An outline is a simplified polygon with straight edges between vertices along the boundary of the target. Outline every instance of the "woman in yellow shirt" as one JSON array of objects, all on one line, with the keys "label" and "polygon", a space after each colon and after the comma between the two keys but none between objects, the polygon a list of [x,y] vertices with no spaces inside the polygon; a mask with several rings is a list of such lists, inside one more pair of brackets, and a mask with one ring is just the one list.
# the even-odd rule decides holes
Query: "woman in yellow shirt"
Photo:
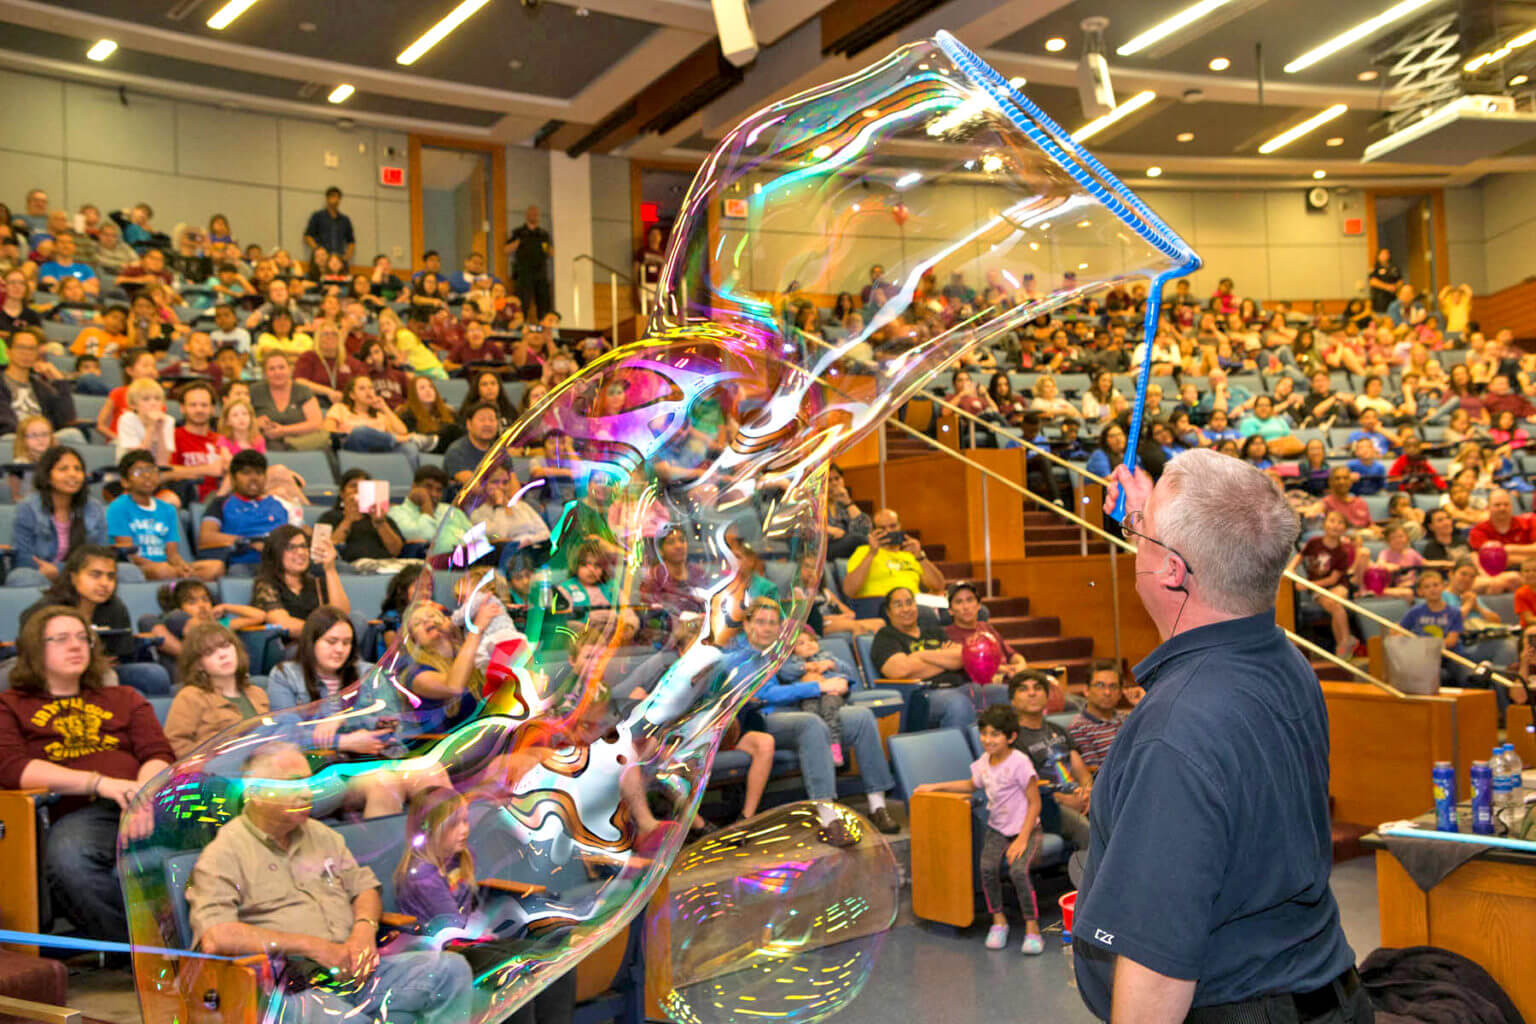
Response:
[{"label": "woman in yellow shirt", "polygon": [[434,352],[419,339],[417,335],[402,326],[398,316],[390,309],[384,309],[378,313],[379,336],[392,363],[406,362],[414,373],[438,380],[447,379],[447,372]]}]

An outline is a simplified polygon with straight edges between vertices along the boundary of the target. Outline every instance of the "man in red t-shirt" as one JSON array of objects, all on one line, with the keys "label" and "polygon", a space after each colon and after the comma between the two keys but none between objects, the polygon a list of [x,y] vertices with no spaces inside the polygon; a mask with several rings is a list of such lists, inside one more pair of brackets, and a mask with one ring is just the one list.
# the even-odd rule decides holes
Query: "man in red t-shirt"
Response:
[{"label": "man in red t-shirt", "polygon": [[228,468],[230,453],[221,446],[222,438],[212,427],[215,394],[211,384],[195,382],[186,386],[181,394],[181,406],[186,422],[174,431],[174,449],[171,460],[172,468],[163,478],[170,480],[191,480],[196,482],[198,500],[205,500],[218,486]]},{"label": "man in red t-shirt", "polygon": [[1536,522],[1531,515],[1514,515],[1512,495],[1507,490],[1499,489],[1492,492],[1488,502],[1488,519],[1472,527],[1468,539],[1472,549],[1477,550],[1493,540],[1501,543],[1511,559],[1516,559],[1536,556]]},{"label": "man in red t-shirt", "polygon": [[1528,558],[1520,563],[1520,572],[1523,585],[1516,590],[1514,596],[1514,607],[1520,626],[1524,628],[1536,625],[1536,558]]}]

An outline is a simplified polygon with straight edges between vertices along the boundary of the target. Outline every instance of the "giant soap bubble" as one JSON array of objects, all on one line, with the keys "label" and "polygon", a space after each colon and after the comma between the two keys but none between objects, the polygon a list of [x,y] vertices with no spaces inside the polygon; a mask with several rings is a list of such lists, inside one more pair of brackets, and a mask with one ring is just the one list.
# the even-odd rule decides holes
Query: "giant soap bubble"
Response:
[{"label": "giant soap bubble", "polygon": [[[475,971],[474,1017],[498,1021],[593,953],[614,949],[670,871],[720,750],[736,745],[744,707],[782,660],[817,598],[822,576],[827,465],[959,355],[1083,294],[1116,282],[1147,281],[1152,323],[1162,282],[1199,265],[1190,248],[1066,134],[951,36],[906,46],[860,73],[762,109],[728,134],[699,170],[668,248],[657,307],[643,339],[595,360],[553,390],[492,445],[443,526],[396,641],[359,683],[224,732],[145,788],[131,813],[155,815],[153,833],[121,848],[140,993],[147,1021],[222,1019],[279,1012],[315,999],[365,1000],[366,980],[259,949],[246,963],[182,960],[149,949],[193,949],[211,925],[273,895],[263,878],[216,899],[208,865],[251,819],[325,824],[381,881],[385,911],[402,912],[416,871],[442,871],[462,884],[467,848],[478,884],[463,913],[404,922],[385,949],[465,956]],[[868,285],[859,318],[824,328],[798,309]],[[808,834],[840,850],[850,841],[849,823],[835,815]],[[940,288],[960,273],[979,290],[948,299]],[[313,884],[332,884],[345,865],[326,861]],[[771,599],[782,613],[747,618]]]}]

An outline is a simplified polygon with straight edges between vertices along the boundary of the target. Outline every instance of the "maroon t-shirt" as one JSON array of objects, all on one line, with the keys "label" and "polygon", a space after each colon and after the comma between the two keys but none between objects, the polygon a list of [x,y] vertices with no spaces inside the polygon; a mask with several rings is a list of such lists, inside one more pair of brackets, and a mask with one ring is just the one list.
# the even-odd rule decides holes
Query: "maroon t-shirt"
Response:
[{"label": "maroon t-shirt", "polygon": [[[133,688],[118,685],[67,697],[19,693],[12,689],[0,693],[0,788],[20,789],[22,772],[30,760],[42,760],[80,771],[97,772],[109,778],[135,779],[143,763],[158,759],[171,764],[177,759],[148,701]],[[85,804],[85,799],[76,797],[61,801],[64,814]]]},{"label": "maroon t-shirt", "polygon": [[1322,537],[1314,537],[1305,544],[1302,550],[1302,562],[1306,569],[1309,579],[1316,581],[1336,572],[1347,574],[1354,565],[1356,554],[1354,545],[1348,539],[1341,539],[1336,548],[1326,545]]},{"label": "maroon t-shirt", "polygon": [[952,623],[945,627],[945,631],[949,639],[962,645],[973,633],[982,632],[992,635],[999,643],[1006,659],[1012,659],[1016,653],[1006,640],[986,621],[980,621],[974,629],[966,629],[956,624]]},{"label": "maroon t-shirt", "polygon": [[486,340],[478,347],[471,347],[466,339],[462,338],[450,348],[449,357],[452,362],[460,364],[481,363],[501,363],[505,361],[505,356],[500,344]]}]

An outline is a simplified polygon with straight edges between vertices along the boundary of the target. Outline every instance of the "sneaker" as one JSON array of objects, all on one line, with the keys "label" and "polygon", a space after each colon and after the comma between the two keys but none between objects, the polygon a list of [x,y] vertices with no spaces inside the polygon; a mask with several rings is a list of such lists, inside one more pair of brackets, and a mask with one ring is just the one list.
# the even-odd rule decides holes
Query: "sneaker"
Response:
[{"label": "sneaker", "polygon": [[858,844],[858,838],[841,818],[837,818],[821,828],[818,833],[820,840],[836,848],[847,848]]},{"label": "sneaker", "polygon": [[1032,956],[1041,955],[1044,951],[1044,944],[1042,936],[1036,933],[1029,933],[1025,937],[1021,946],[1021,953]]},{"label": "sneaker", "polygon": [[881,833],[889,835],[896,834],[901,831],[901,827],[890,812],[888,807],[883,806],[869,814],[869,819]]},{"label": "sneaker", "polygon": [[999,950],[1006,947],[1009,931],[1008,924],[993,924],[988,930],[985,942],[986,949]]},{"label": "sneaker", "polygon": [[840,743],[834,743],[830,744],[831,758],[835,766],[840,767],[844,766],[844,758],[842,748]]}]

